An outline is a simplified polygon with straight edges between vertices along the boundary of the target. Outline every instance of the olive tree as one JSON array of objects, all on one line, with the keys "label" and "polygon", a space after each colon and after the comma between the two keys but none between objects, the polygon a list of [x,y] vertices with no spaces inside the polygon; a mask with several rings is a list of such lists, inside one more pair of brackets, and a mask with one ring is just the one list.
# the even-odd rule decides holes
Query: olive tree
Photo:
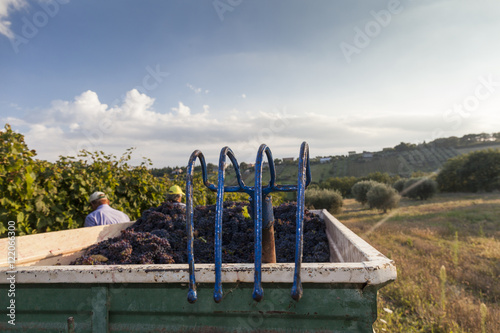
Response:
[{"label": "olive tree", "polygon": [[381,210],[385,213],[389,210],[398,207],[399,202],[401,197],[394,188],[386,184],[379,183],[375,185],[368,191],[367,196],[367,201],[371,210],[375,208]]},{"label": "olive tree", "polygon": [[370,189],[375,185],[380,183],[370,180],[364,180],[366,181],[361,181],[354,184],[351,190],[351,192],[355,200],[359,202],[363,205],[367,203],[367,194]]}]

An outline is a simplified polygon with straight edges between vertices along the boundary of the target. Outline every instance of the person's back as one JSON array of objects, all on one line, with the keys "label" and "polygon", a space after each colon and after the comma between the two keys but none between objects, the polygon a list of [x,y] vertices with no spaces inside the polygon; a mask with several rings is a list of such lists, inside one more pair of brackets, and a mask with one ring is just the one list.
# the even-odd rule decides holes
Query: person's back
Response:
[{"label": "person's back", "polygon": [[118,210],[114,209],[109,206],[109,201],[103,192],[96,192],[90,196],[90,200],[89,200],[94,211],[86,217],[84,226],[89,227],[101,225],[105,225],[129,222],[130,218],[124,213]]},{"label": "person's back", "polygon": [[130,222],[130,218],[124,213],[118,210],[112,208],[107,204],[102,204],[94,211],[87,216],[85,220],[85,227],[101,225],[115,224],[119,223]]}]

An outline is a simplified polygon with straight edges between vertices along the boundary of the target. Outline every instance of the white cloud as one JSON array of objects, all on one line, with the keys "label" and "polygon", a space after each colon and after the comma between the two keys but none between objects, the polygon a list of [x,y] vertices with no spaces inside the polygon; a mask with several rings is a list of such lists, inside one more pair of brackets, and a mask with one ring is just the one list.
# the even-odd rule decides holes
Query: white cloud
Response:
[{"label": "white cloud", "polygon": [[[450,126],[442,117],[422,114],[387,114],[359,116],[346,115],[342,117],[311,112],[292,112],[284,108],[267,111],[247,112],[232,110],[226,114],[213,114],[208,105],[203,105],[202,110],[193,110],[181,101],[168,112],[162,113],[154,109],[154,99],[134,89],[126,93],[122,103],[111,107],[101,102],[96,92],[86,91],[69,101],[57,100],[52,102],[48,109],[27,112],[25,117],[2,119],[15,127],[25,129],[23,133],[30,148],[38,151],[38,158],[54,161],[60,156],[74,156],[80,149],[100,150],[120,156],[127,148],[137,147],[136,154],[153,159],[156,167],[185,165],[191,153],[198,148],[205,154],[207,162],[217,163],[220,149],[228,145],[236,154],[238,161],[254,162],[259,145],[265,143],[271,148],[275,157],[297,156],[302,141],[308,141],[311,151],[311,156],[345,154],[350,150],[379,150],[384,147],[393,146],[401,141],[410,142],[430,141],[437,130],[442,129],[445,135],[461,135],[456,131],[450,131]],[[464,121],[465,131],[474,126],[475,118]],[[141,163],[136,159],[133,163]]]},{"label": "white cloud", "polygon": [[0,34],[4,35],[10,39],[14,38],[14,35],[10,28],[11,23],[8,19],[9,13],[15,10],[18,10],[23,7],[27,5],[26,0],[0,0]]},{"label": "white cloud", "polygon": [[190,108],[186,106],[181,102],[179,102],[179,107],[177,108],[173,108],[171,109],[177,113],[179,117],[189,117],[191,113],[190,110]]},{"label": "white cloud", "polygon": [[182,143],[192,143],[205,141],[216,133],[224,133],[219,129],[227,123],[220,123],[210,116],[209,105],[204,105],[201,112],[192,112],[189,107],[180,102],[177,107],[173,107],[169,113],[160,113],[153,109],[154,99],[133,89],[126,94],[121,104],[111,107],[99,100],[97,93],[89,90],[77,96],[71,101],[57,100],[52,102],[49,108],[42,110],[34,110],[27,112],[26,116],[22,118],[11,117],[3,120],[11,124],[28,129],[25,133],[26,139],[29,145],[38,150],[39,158],[51,160],[57,159],[59,155],[75,155],[80,149],[95,150],[113,150],[109,153],[120,154],[127,148],[134,146],[142,147],[144,154],[152,158],[156,155],[165,156],[171,151],[171,147],[180,147]]},{"label": "white cloud", "polygon": [[69,125],[69,127],[71,131],[72,132],[73,132],[79,129],[80,127],[81,126],[77,123],[73,123]]},{"label": "white cloud", "polygon": [[196,87],[188,83],[185,85],[194,92],[196,93],[194,94],[199,94],[202,90],[202,88]]},{"label": "white cloud", "polygon": [[246,97],[246,94],[242,94],[241,97],[244,99],[246,99],[247,95]]},{"label": "white cloud", "polygon": [[188,83],[185,85],[197,94],[200,93],[202,89],[200,88],[198,88]]},{"label": "white cloud", "polygon": [[215,117],[211,113],[209,105],[203,105],[202,110],[192,110],[181,101],[166,114],[154,110],[154,99],[134,89],[126,93],[123,103],[111,107],[101,102],[94,91],[85,91],[70,101],[58,100],[52,102],[48,109],[28,111],[25,117],[5,119],[10,123],[28,129],[24,132],[29,146],[37,150],[40,158],[55,161],[59,155],[75,155],[80,149],[101,150],[115,154],[121,154],[126,148],[137,146],[137,152],[151,158],[159,165],[173,165],[178,160],[186,160],[194,149],[202,149],[212,157],[217,156],[219,149],[226,145],[232,145],[240,151],[240,155],[245,157],[254,155],[259,144],[265,142],[270,144],[279,142],[279,137],[286,131],[287,119],[294,117],[278,110],[254,113],[234,111],[231,115]]},{"label": "white cloud", "polygon": [[202,92],[205,94],[208,94],[209,92],[209,90],[207,89],[203,90],[202,88],[196,87],[193,85],[189,83],[187,83],[186,86],[190,89],[196,94],[198,94]]}]

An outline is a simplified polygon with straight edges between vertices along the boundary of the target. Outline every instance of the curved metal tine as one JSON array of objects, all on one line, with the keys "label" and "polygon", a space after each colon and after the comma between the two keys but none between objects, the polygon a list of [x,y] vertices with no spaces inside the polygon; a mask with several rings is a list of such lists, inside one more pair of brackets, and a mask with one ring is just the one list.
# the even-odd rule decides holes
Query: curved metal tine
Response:
[{"label": "curved metal tine", "polygon": [[259,148],[256,159],[255,168],[255,182],[253,203],[254,205],[253,209],[254,213],[254,235],[255,239],[254,244],[255,267],[254,276],[254,284],[253,299],[256,301],[260,301],[263,297],[263,292],[261,280],[262,254],[262,195],[263,191],[262,186],[262,167],[263,153],[270,149],[263,143]]},{"label": "curved metal tine", "polygon": [[305,142],[303,142],[301,146],[301,153],[302,151],[302,145],[306,145],[307,153],[306,173],[306,181],[305,185],[306,187],[310,184],[312,179],[310,166],[309,151],[309,147],[307,143]]},{"label": "curved metal tine", "polygon": [[263,190],[263,195],[265,196],[275,190],[276,190],[276,171],[272,153],[269,147],[266,146],[265,151],[267,159],[269,165],[270,175],[270,180],[268,184]]},{"label": "curved metal tine", "polygon": [[[236,158],[234,154],[230,148],[228,148],[227,155],[230,159],[235,171],[238,184],[238,188],[230,190],[232,191],[230,192],[237,192],[242,191],[248,193],[249,187],[247,187],[242,179],[240,170],[239,165]],[[228,190],[227,186],[224,190]]]},{"label": "curved metal tine", "polygon": [[299,301],[303,293],[300,274],[303,250],[303,224],[305,200],[306,175],[309,163],[309,148],[307,143],[303,142],[301,146],[299,159],[297,193],[296,231],[296,240],[295,263],[294,280],[291,295],[294,300]]},{"label": "curved metal tine", "polygon": [[194,214],[193,203],[193,181],[194,165],[198,157],[200,161],[205,186],[208,186],[205,158],[200,150],[195,150],[191,155],[188,162],[186,177],[186,226],[188,239],[187,246],[189,270],[189,281],[188,302],[193,303],[197,301],[197,296],[195,274],[194,253],[193,244],[194,246],[193,235],[194,224],[193,219]]},{"label": "curved metal tine", "polygon": [[[202,169],[202,176],[203,184],[209,189],[213,191],[217,191],[217,187],[213,184],[208,181],[208,174],[205,159],[203,154],[199,150],[195,150],[194,154],[199,151],[199,158]],[[193,163],[192,167],[194,168],[195,158],[192,163]],[[191,163],[191,158],[190,161]]]},{"label": "curved metal tine", "polygon": [[214,252],[215,260],[215,277],[214,300],[217,304],[221,301],[223,296],[221,275],[222,257],[222,222],[223,212],[224,190],[224,183],[226,162],[226,154],[230,157],[231,161],[236,160],[232,151],[228,146],[221,149],[219,160],[216,205],[215,237],[215,248]]}]

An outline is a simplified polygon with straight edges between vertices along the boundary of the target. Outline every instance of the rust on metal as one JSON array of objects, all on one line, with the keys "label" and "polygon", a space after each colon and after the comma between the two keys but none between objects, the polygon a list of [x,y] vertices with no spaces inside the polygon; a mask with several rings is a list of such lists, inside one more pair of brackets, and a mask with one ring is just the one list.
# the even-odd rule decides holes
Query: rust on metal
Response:
[{"label": "rust on metal", "polygon": [[262,230],[262,259],[263,263],[276,263],[275,241],[274,232],[274,227],[272,224],[271,226]]}]

